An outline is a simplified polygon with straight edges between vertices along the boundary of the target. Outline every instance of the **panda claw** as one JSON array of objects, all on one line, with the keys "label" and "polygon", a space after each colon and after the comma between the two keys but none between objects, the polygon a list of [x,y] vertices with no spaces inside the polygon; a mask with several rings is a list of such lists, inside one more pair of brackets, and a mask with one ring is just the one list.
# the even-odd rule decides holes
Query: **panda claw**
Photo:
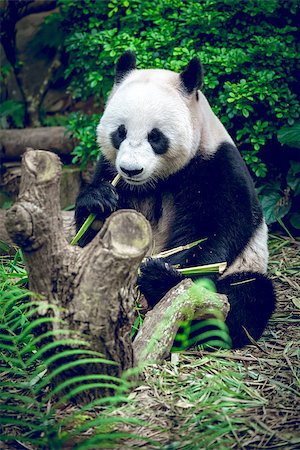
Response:
[{"label": "panda claw", "polygon": [[76,226],[78,230],[85,220],[91,213],[96,215],[96,218],[102,221],[106,219],[109,215],[117,209],[118,205],[118,195],[114,187],[107,182],[103,182],[99,187],[89,186],[77,199],[75,215],[76,219]]},{"label": "panda claw", "polygon": [[169,264],[160,259],[147,258],[140,267],[140,272],[138,277],[137,284],[141,292],[145,297],[149,305],[153,306],[158,303],[161,298],[173,287],[179,283],[184,277],[177,270],[172,268]]}]

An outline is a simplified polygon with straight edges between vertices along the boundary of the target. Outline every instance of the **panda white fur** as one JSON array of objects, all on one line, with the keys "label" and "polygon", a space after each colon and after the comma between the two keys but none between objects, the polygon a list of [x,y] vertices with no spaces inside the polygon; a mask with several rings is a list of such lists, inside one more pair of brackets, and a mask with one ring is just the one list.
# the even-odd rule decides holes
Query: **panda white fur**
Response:
[{"label": "panda white fur", "polygon": [[[275,306],[275,296],[271,281],[265,276],[268,258],[267,241],[267,229],[249,172],[231,138],[210,107],[204,95],[199,90],[203,76],[200,61],[194,57],[181,74],[166,70],[150,69],[137,71],[134,54],[128,51],[118,60],[114,86],[97,129],[97,139],[102,151],[92,183],[78,196],[75,215],[78,230],[90,212],[96,213],[102,221],[115,210],[122,208],[133,208],[143,213],[152,225],[154,240],[154,253],[205,238],[201,246],[177,254],[164,260],[150,259],[142,265],[138,283],[150,306],[156,305],[169,289],[176,285],[183,277],[173,266],[178,264],[182,267],[226,261],[229,266],[223,276],[211,275],[218,292],[226,294],[231,304],[227,322],[234,347],[241,347],[249,342],[245,329],[255,339],[260,337]],[[96,231],[90,229],[83,237],[79,244],[85,246],[94,236]],[[115,189],[109,184],[117,172],[122,175],[122,180]]]}]

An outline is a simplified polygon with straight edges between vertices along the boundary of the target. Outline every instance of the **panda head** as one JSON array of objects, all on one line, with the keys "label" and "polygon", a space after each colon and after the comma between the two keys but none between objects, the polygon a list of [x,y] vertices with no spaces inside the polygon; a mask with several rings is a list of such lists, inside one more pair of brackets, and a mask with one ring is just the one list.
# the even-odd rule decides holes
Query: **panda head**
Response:
[{"label": "panda head", "polygon": [[97,140],[102,150],[102,154],[113,164],[125,181],[131,185],[142,185],[166,178],[179,170],[187,164],[195,154],[199,146],[200,134],[195,124],[196,105],[198,100],[198,89],[202,81],[202,69],[199,59],[193,58],[181,74],[166,70],[153,69],[143,70],[136,70],[135,54],[129,51],[121,56],[116,66],[115,84],[109,98],[103,115],[97,128]]}]

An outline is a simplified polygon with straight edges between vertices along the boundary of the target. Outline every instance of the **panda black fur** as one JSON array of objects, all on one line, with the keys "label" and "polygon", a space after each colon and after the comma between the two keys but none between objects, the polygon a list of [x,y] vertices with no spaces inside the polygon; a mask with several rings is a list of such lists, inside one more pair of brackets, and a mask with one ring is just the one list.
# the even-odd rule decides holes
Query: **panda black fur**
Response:
[{"label": "panda black fur", "polygon": [[[126,52],[117,63],[115,83],[97,130],[98,141],[102,151],[92,183],[79,195],[76,205],[76,224],[78,230],[90,212],[96,213],[99,219],[104,219],[117,209],[132,208],[142,212],[151,224],[154,237],[154,253],[169,249],[207,237],[201,245],[162,260],[150,259],[142,265],[138,283],[149,304],[153,306],[174,286],[184,277],[172,266],[178,264],[182,267],[226,261],[229,266],[223,276],[211,275],[218,292],[227,294],[230,304],[230,312],[226,321],[234,347],[241,347],[249,342],[244,327],[255,340],[260,337],[275,306],[275,296],[271,281],[265,276],[268,256],[267,243],[267,229],[251,178],[246,166],[228,133],[212,111],[205,97],[198,89],[202,82],[202,68],[199,60],[195,57],[181,74],[165,70],[136,70],[134,53]],[[78,243],[83,247],[95,236],[96,232],[91,228]],[[109,183],[118,172],[123,176],[115,189]]]}]

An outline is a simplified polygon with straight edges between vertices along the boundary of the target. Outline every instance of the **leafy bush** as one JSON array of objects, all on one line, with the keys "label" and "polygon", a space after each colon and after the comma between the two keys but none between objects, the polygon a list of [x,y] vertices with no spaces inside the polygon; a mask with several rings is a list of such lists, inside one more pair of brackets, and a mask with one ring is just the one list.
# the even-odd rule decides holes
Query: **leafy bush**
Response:
[{"label": "leafy bush", "polygon": [[[290,236],[290,234],[282,221],[283,217],[288,216],[289,222],[295,230],[300,230],[300,216],[299,212],[300,204],[300,161],[290,160],[287,172],[279,174],[271,180],[260,187],[258,191],[264,211],[267,223],[271,224],[277,221],[287,232]],[[280,129],[278,133],[278,138],[281,144],[300,149],[300,122],[296,122],[293,126],[287,126]]]},{"label": "leafy bush", "polygon": [[[61,24],[65,34],[65,48],[68,58],[68,66],[64,74],[71,79],[70,90],[76,98],[105,97],[112,86],[114,65],[119,56],[127,49],[136,50],[138,66],[142,68],[157,67],[180,71],[193,56],[199,56],[205,68],[204,92],[216,113],[233,136],[248,165],[257,178],[261,180],[266,177],[271,168],[265,157],[280,147],[276,132],[283,127],[292,125],[299,116],[299,100],[294,92],[297,81],[296,74],[298,61],[297,38],[297,10],[300,3],[296,0],[287,2],[283,0],[255,1],[209,0],[202,1],[184,0],[111,0],[107,2],[88,0],[80,2],[73,0],[59,0],[61,11]],[[280,164],[275,169],[275,175],[281,172]]]},{"label": "leafy bush", "polygon": [[24,105],[20,102],[12,100],[7,100],[2,102],[0,106],[0,128],[9,128],[10,123],[17,128],[22,128],[24,125],[24,113],[25,115]]},{"label": "leafy bush", "polygon": [[88,116],[78,113],[74,113],[69,116],[68,123],[66,127],[68,131],[70,131],[72,135],[78,142],[74,149],[72,153],[73,155],[72,163],[76,164],[80,163],[81,168],[84,169],[90,159],[97,159],[99,152],[99,148],[96,142],[96,127],[99,121],[99,115],[93,114],[95,115]]}]

